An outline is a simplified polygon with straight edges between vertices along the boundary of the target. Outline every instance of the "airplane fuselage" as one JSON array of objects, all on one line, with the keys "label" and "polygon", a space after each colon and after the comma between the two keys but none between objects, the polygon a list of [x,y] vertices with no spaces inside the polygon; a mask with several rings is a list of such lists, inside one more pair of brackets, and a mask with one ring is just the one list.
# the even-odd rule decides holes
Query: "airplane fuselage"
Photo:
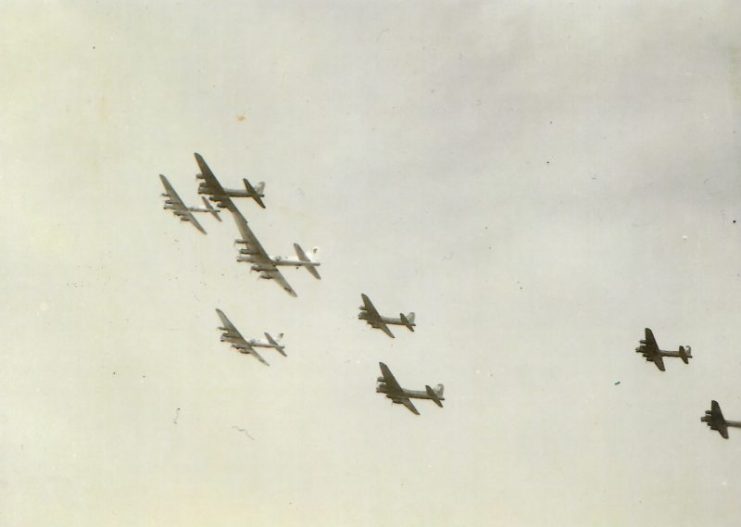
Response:
[{"label": "airplane fuselage", "polygon": [[230,197],[238,197],[236,198],[242,197],[251,198],[255,196],[261,198],[265,197],[263,192],[258,191],[254,193],[239,189],[228,189],[224,189],[226,195]]},{"label": "airplane fuselage", "polygon": [[[432,397],[425,391],[403,389],[402,392],[394,391],[390,390],[383,382],[379,382],[376,388],[376,392],[385,394],[389,398],[397,402],[396,398],[404,398],[427,399],[432,400],[435,398]],[[445,400],[443,395],[435,392],[438,400],[442,401]]]},{"label": "airplane fuselage", "polygon": [[[411,323],[406,323],[402,321],[400,317],[391,317],[381,316],[380,321],[388,325],[395,325],[407,326],[409,325],[414,326],[417,324]],[[358,319],[365,320],[371,322],[375,322],[375,319],[371,319],[366,311],[361,307],[361,311],[358,315]]]},{"label": "airplane fuselage", "polygon": [[[256,347],[271,348],[280,348],[283,347],[279,345],[277,346],[263,339],[244,339],[244,343],[245,341],[248,346]],[[221,335],[221,341],[230,343],[234,344],[238,344],[244,347],[243,339],[239,337],[235,336],[225,335]]]},{"label": "airplane fuselage", "polygon": [[297,260],[278,256],[271,258],[272,264],[276,266],[283,266],[306,267],[317,267],[321,265],[319,262]]}]

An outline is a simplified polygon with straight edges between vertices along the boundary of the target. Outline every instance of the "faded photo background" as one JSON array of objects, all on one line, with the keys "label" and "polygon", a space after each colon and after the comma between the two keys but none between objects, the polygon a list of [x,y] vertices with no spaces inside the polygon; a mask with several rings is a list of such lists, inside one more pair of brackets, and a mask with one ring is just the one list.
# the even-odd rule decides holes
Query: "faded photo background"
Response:
[{"label": "faded photo background", "polygon": [[[0,524],[11,526],[423,526],[736,526],[741,524],[741,430],[726,441],[699,421],[714,398],[730,420],[741,417],[741,6],[733,2],[670,1],[480,2],[4,2],[0,10],[0,137],[2,205],[0,209]],[[187,204],[197,205],[194,152],[200,152],[225,186],[266,180],[266,211],[240,199],[238,206],[269,253],[289,254],[294,242],[320,249],[322,281],[301,270],[284,272],[300,297],[293,298],[235,262],[235,222],[201,217],[207,237],[162,210],[160,173],[166,175]],[[287,359],[267,350],[269,368],[219,342],[217,307],[223,309],[246,337],[285,331]],[[445,383],[445,409],[420,400],[418,417],[374,392],[379,360],[409,389]],[[396,328],[394,341],[356,319],[362,291],[385,313],[417,312],[417,332]],[[664,374],[633,352],[647,326],[666,350],[692,344],[690,366],[668,358]]]}]

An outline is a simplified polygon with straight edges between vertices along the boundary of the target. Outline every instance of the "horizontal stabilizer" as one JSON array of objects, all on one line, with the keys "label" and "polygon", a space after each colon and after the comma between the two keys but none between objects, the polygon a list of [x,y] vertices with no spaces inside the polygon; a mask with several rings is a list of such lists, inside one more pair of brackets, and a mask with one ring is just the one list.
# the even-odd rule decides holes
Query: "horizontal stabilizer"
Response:
[{"label": "horizontal stabilizer", "polygon": [[437,393],[428,385],[425,386],[425,387],[427,394],[439,407],[443,407],[441,400],[439,398]]},{"label": "horizontal stabilizer", "polygon": [[[263,201],[259,192],[251,185],[247,179],[243,179],[243,182],[249,196],[250,197],[255,200],[258,205],[264,209],[266,207]],[[263,186],[264,188],[264,183]]]},{"label": "horizontal stabilizer", "polygon": [[201,196],[203,202],[208,212],[213,216],[220,222],[222,221],[219,215],[219,211],[213,208],[213,207],[210,202],[205,196]]},{"label": "horizontal stabilizer", "polygon": [[[307,270],[310,273],[317,279],[322,279],[318,272],[316,268],[319,264],[310,258],[301,247],[298,243],[294,243],[294,249],[298,258],[302,262],[307,263],[312,265],[306,265],[304,266]],[[314,248],[312,252],[315,256],[318,251],[318,248]]]},{"label": "horizontal stabilizer", "polygon": [[691,346],[680,346],[679,351],[679,355],[682,360],[685,364],[689,364],[689,359],[692,358],[691,350]]},{"label": "horizontal stabilizer", "polygon": [[[284,356],[287,356],[284,350],[286,348],[278,343],[269,333],[265,332],[264,334],[266,338],[270,345]],[[279,334],[278,339],[282,338],[283,334],[281,334],[283,333]]]},{"label": "horizontal stabilizer", "polygon": [[414,332],[414,328],[415,324],[414,322],[415,318],[415,313],[411,312],[406,315],[400,312],[400,320],[410,331]]}]

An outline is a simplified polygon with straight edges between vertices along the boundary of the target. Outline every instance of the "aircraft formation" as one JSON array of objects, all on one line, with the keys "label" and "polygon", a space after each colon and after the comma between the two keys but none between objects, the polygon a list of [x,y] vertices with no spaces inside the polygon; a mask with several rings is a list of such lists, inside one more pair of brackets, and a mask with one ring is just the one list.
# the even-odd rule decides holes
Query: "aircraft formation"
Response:
[{"label": "aircraft formation", "polygon": [[[317,259],[317,248],[308,253],[297,243],[293,244],[295,257],[271,256],[264,248],[249,226],[248,222],[234,203],[233,198],[251,198],[261,209],[266,209],[265,199],[265,182],[253,186],[246,178],[242,179],[244,189],[230,189],[223,187],[202,156],[196,152],[194,156],[200,172],[195,176],[199,181],[197,190],[205,207],[196,207],[186,205],[165,176],[159,175],[164,189],[164,209],[169,210],[183,222],[189,223],[204,235],[206,231],[194,215],[206,212],[221,222],[220,213],[225,209],[231,214],[240,236],[234,241],[239,247],[236,262],[250,264],[250,269],[258,273],[259,278],[277,283],[285,292],[294,297],[298,295],[279,269],[287,267],[304,268],[316,279],[321,279],[318,268],[321,264]],[[381,376],[377,378],[376,392],[384,395],[394,403],[403,405],[414,414],[420,414],[410,399],[431,400],[441,408],[444,400],[444,386],[438,383],[435,388],[425,384],[425,391],[405,389],[398,382],[387,365],[380,361]],[[265,365],[269,365],[256,348],[272,349],[286,357],[285,346],[281,344],[282,333],[275,338],[265,331],[265,339],[245,338],[222,310],[215,308],[220,321],[221,341],[227,343],[238,352],[252,356]],[[400,312],[398,317],[381,315],[367,295],[362,292],[361,297],[363,303],[359,308],[358,318],[375,329],[379,329],[391,338],[396,338],[388,326],[402,326],[414,333],[416,325],[414,312],[405,313]],[[686,365],[693,358],[690,346],[680,346],[675,352],[660,349],[652,330],[645,327],[644,335],[635,351],[651,362],[662,372],[666,371],[664,358],[680,358]],[[725,420],[717,401],[713,400],[701,420],[725,439],[729,439],[728,428],[741,428],[741,421]]]},{"label": "aircraft formation", "polygon": [[[251,271],[256,271],[261,279],[275,282],[291,296],[296,297],[297,293],[279,269],[287,267],[304,268],[316,279],[321,279],[318,268],[321,264],[317,259],[317,248],[308,253],[297,243],[293,244],[295,257],[271,256],[264,248],[250,228],[247,220],[234,203],[233,198],[246,198],[254,200],[261,208],[265,209],[265,182],[253,186],[245,177],[242,181],[245,190],[224,188],[205,160],[198,152],[194,156],[200,172],[196,176],[199,182],[198,190],[205,208],[187,206],[164,175],[159,176],[165,190],[163,194],[165,210],[169,210],[183,222],[189,223],[204,235],[206,231],[193,214],[200,213],[209,213],[221,222],[220,214],[224,209],[231,214],[240,236],[234,242],[239,247],[236,262],[250,264]],[[286,357],[285,346],[281,344],[282,333],[275,337],[264,331],[265,339],[245,338],[222,310],[216,307],[216,312],[221,324],[218,328],[221,332],[220,340],[227,343],[239,353],[252,356],[264,365],[270,365],[257,348],[274,350]],[[444,385],[438,384],[435,389],[427,385],[425,391],[403,389],[384,362],[379,364],[383,376],[378,378],[377,392],[382,393],[395,404],[402,404],[415,414],[420,415],[410,399],[430,399],[442,408]],[[415,325],[415,313],[400,313],[399,318],[381,316],[366,294],[362,294],[363,305],[360,309],[359,318],[393,338],[389,325],[403,325],[413,332]]]},{"label": "aircraft formation", "polygon": [[[689,364],[689,360],[693,358],[691,352],[691,347],[687,345],[683,346],[680,345],[678,350],[674,351],[661,350],[654,336],[653,331],[649,328],[645,328],[644,333],[644,339],[639,340],[639,345],[634,351],[643,355],[646,361],[653,362],[661,372],[665,372],[664,358],[680,358],[685,364]],[[705,422],[712,430],[718,431],[723,438],[728,439],[728,428],[731,427],[741,428],[741,421],[729,421],[724,418],[719,405],[716,400],[711,400],[711,410],[705,411],[705,415],[701,418],[701,422]]]}]

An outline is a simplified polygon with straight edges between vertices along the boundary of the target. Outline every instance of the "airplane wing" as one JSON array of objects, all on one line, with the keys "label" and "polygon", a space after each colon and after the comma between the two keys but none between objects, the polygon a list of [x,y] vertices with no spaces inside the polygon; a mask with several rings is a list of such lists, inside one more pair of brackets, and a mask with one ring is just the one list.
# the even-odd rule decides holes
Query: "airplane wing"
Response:
[{"label": "airplane wing", "polygon": [[711,410],[713,417],[725,420],[719,405],[716,400],[712,400],[711,403]]},{"label": "airplane wing", "polygon": [[712,423],[708,423],[711,428],[719,432],[723,438],[728,439],[728,428],[726,422],[719,405],[716,400],[711,400],[711,413]]},{"label": "airplane wing", "polygon": [[395,378],[386,364],[380,362],[379,364],[386,386],[393,392],[387,392],[387,397],[399,402],[402,404],[414,414],[419,415],[418,411],[409,398],[404,395],[404,391]]},{"label": "airplane wing", "polygon": [[665,371],[665,368],[662,356],[658,354],[657,354],[650,358],[655,364],[660,371]]},{"label": "airplane wing", "polygon": [[269,366],[269,365],[259,353],[253,348],[250,349],[250,354],[254,355],[259,361],[267,366]]},{"label": "airplane wing", "polygon": [[206,234],[205,229],[200,224],[182,200],[164,175],[160,174],[161,181],[166,191],[167,196],[172,203],[168,208],[173,211],[173,213],[184,221],[188,221],[204,234]]},{"label": "airplane wing", "polygon": [[266,207],[264,203],[256,189],[252,186],[246,178],[243,178],[243,182],[247,190],[251,195],[250,197],[255,200],[258,205],[265,210]]},{"label": "airplane wing", "polygon": [[195,158],[201,172],[201,182],[198,189],[199,194],[204,194],[209,196],[209,198],[221,208],[229,208],[231,200],[224,189],[200,154],[194,153]]},{"label": "airplane wing", "polygon": [[645,328],[645,335],[646,347],[650,349],[654,353],[658,353],[659,350],[657,342],[655,338],[651,329],[649,328]]},{"label": "airplane wing", "polygon": [[221,310],[217,308],[216,311],[221,321],[223,327],[226,328],[225,331],[229,336],[235,337],[243,339],[242,335]]},{"label": "airplane wing", "polygon": [[376,309],[366,294],[360,294],[364,303],[365,310],[368,316],[366,321],[375,328],[378,328],[384,331],[389,337],[394,338],[395,337],[388,327],[388,325],[383,321],[381,316]]},{"label": "airplane wing", "polygon": [[420,415],[418,411],[411,401],[411,400],[407,398],[404,398],[400,400],[402,404],[413,413],[416,415]]},{"label": "airplane wing", "polygon": [[384,381],[387,387],[392,389],[400,394],[403,394],[403,390],[391,372],[387,365],[383,363],[379,363],[380,368],[383,376],[384,377]]},{"label": "airplane wing", "polygon": [[241,240],[246,248],[254,252],[253,256],[255,265],[259,268],[260,277],[264,279],[274,280],[287,292],[292,296],[298,296],[282,274],[274,264],[265,250],[250,229],[246,220],[236,207],[231,200],[227,196],[226,200],[227,206],[233,217],[241,235]]},{"label": "airplane wing", "polygon": [[228,343],[241,353],[254,355],[261,363],[270,366],[257,351],[244,338],[237,329],[220,309],[215,309],[222,323],[224,330],[224,336],[229,338]]}]

